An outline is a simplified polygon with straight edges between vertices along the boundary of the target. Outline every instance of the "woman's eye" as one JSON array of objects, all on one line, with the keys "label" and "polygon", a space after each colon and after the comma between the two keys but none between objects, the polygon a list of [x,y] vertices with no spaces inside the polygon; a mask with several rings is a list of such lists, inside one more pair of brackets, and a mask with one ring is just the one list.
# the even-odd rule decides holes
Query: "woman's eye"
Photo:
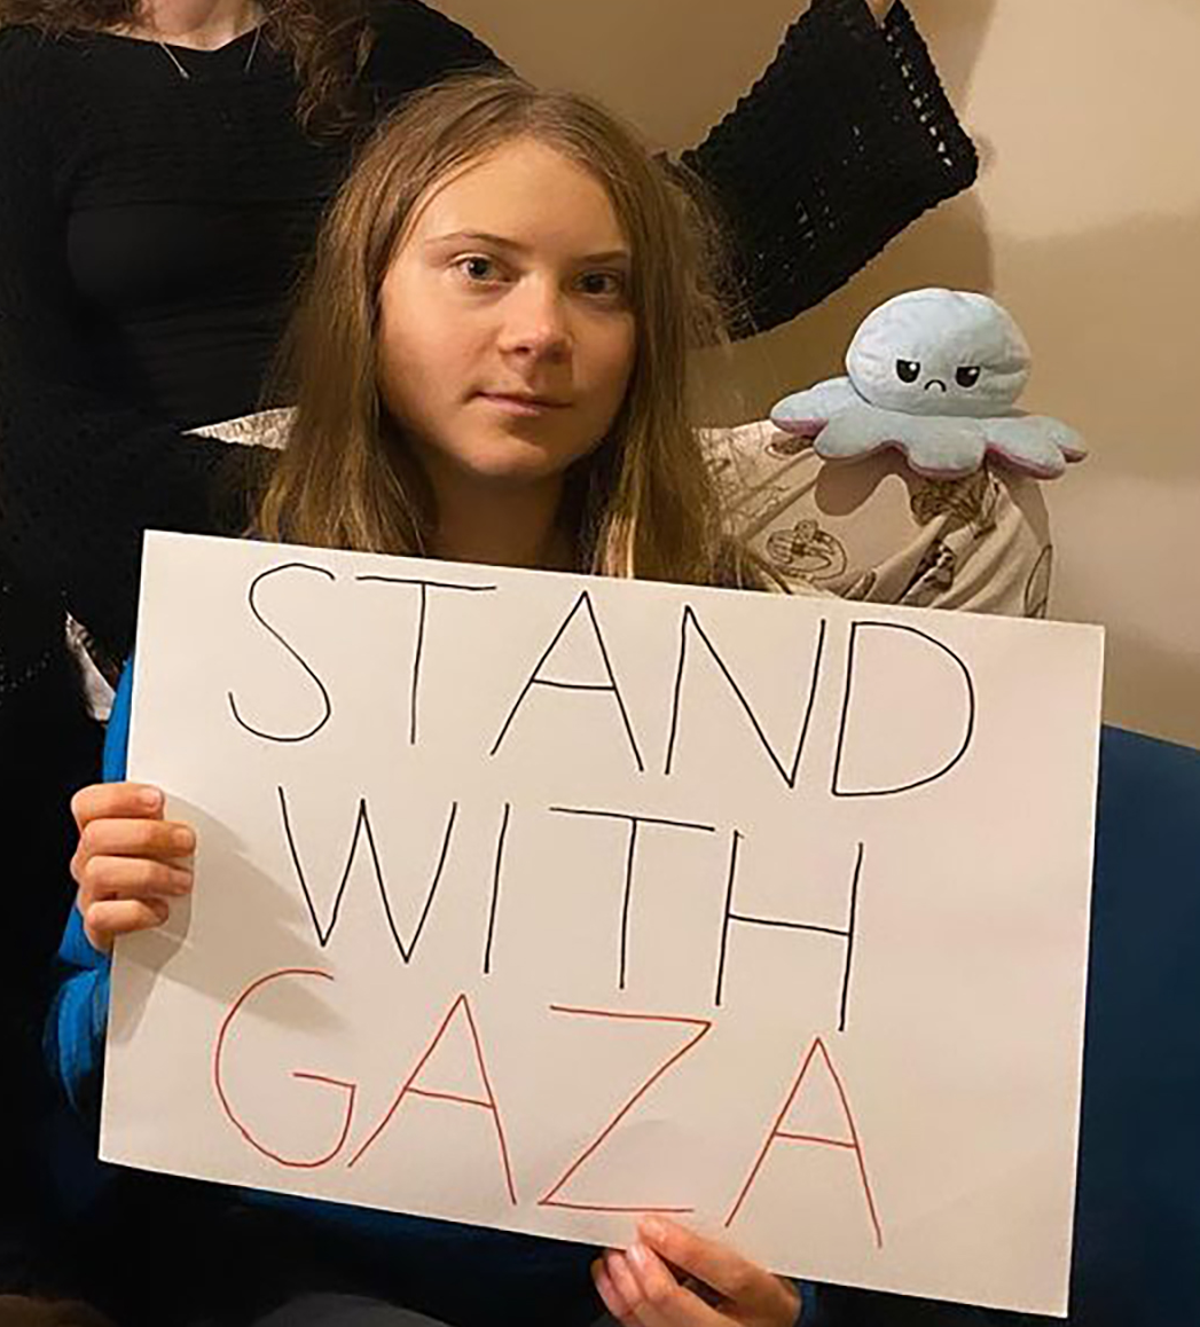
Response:
[{"label": "woman's eye", "polygon": [[976,366],[965,366],[957,369],[956,374],[956,381],[961,388],[968,389],[974,388],[980,380],[982,369]]},{"label": "woman's eye", "polygon": [[580,277],[579,287],[585,295],[604,298],[616,298],[625,294],[626,282],[623,274],[615,272],[591,272]]},{"label": "woman's eye", "polygon": [[460,260],[457,265],[459,269],[470,281],[483,283],[496,280],[499,275],[497,267],[493,259],[478,255],[473,255]]},{"label": "woman's eye", "polygon": [[920,362],[897,359],[896,364],[896,373],[900,380],[907,384],[915,383],[920,376],[921,366]]}]

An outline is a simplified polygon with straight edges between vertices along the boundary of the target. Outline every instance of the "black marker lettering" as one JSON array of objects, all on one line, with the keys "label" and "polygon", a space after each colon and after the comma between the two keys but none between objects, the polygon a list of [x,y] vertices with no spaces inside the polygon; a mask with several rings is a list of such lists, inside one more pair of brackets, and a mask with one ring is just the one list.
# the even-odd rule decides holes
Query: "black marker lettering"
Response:
[{"label": "black marker lettering", "polygon": [[[970,747],[975,730],[977,701],[973,679],[965,662],[945,644],[915,627],[888,622],[854,622],[851,627],[845,688],[831,788],[834,797],[855,798],[892,796],[906,793],[933,783],[945,777],[962,761]],[[963,734],[957,751],[936,772],[914,776],[910,781],[894,786],[847,789],[842,783],[842,769],[847,730],[852,709],[860,633],[873,630],[907,634],[928,643],[950,660],[961,675],[964,688],[964,705]],[[948,688],[939,693],[938,710],[943,713],[950,702]]]},{"label": "black marker lettering", "polygon": [[433,589],[481,593],[496,592],[497,586],[482,586],[448,583],[411,578],[365,575],[355,578],[361,583],[379,583],[417,587],[419,591],[419,604],[418,621],[411,676],[409,714],[409,745],[417,746],[420,684],[428,613],[428,590]]},{"label": "black marker lettering", "polygon": [[226,694],[235,721],[248,732],[261,739],[282,743],[299,743],[314,737],[328,722],[332,714],[332,702],[328,691],[321,679],[307,662],[279,631],[264,618],[258,607],[257,596],[260,585],[270,577],[289,571],[304,571],[318,574],[336,582],[336,576],[326,568],[295,562],[268,569],[255,577],[248,592],[248,602],[251,613],[264,628],[296,661],[312,681],[320,693],[323,714],[315,724],[302,732],[293,734],[272,734],[255,727],[242,717],[232,690]]},{"label": "black marker lettering", "polygon": [[840,928],[739,914],[734,909],[740,846],[744,839],[740,831],[734,830],[732,834],[730,860],[714,1003],[720,1008],[723,1000],[730,931],[732,924],[737,924],[821,934],[844,940],[846,948],[839,1004],[839,1032],[844,1032],[846,1028],[857,920],[859,888],[866,846],[858,843],[851,885],[847,926]]},{"label": "black marker lettering", "polygon": [[626,858],[622,902],[618,972],[618,988],[624,990],[626,986],[630,921],[639,832],[642,825],[712,833],[716,832],[715,826],[599,810],[552,807],[551,812],[558,814],[606,819],[625,822],[629,827],[626,849]]},{"label": "black marker lettering", "polygon": [[[503,725],[490,753],[493,757],[497,754],[517,714],[532,688],[536,686],[573,692],[611,694],[616,701],[628,740],[639,772],[644,772],[644,764],[632,728],[627,710],[610,663],[609,657],[589,593],[585,590],[580,595],[535,667]],[[607,684],[563,681],[541,677],[541,673],[582,608],[584,609],[608,680]]]},{"label": "black marker lettering", "polygon": [[671,776],[679,731],[682,694],[690,641],[693,635],[698,637],[730,687],[780,777],[789,788],[795,789],[800,764],[804,750],[817,692],[828,624],[822,618],[813,664],[808,697],[791,761],[786,767],[764,732],[762,726],[741,687],[729,670],[690,606],[685,605],[682,616],[678,662],[674,686],[670,731],[663,774]]},{"label": "black marker lettering", "polygon": [[291,822],[285,789],[279,786],[278,794],[284,831],[293,864],[319,944],[323,950],[329,944],[337,924],[340,910],[361,838],[365,837],[378,889],[391,935],[405,965],[411,961],[424,928],[443,875],[454,832],[459,803],[454,802],[450,809],[437,864],[420,917],[410,942],[406,944],[398,931],[392,912],[389,895],[372,830],[366,797],[360,798],[355,825],[346,863],[327,923],[322,927],[301,862]]},{"label": "black marker lettering", "polygon": [[493,883],[483,969],[484,975],[490,975],[496,919],[499,900],[507,837],[511,817],[512,807],[510,803],[505,803],[502,820],[497,842],[493,874]]}]

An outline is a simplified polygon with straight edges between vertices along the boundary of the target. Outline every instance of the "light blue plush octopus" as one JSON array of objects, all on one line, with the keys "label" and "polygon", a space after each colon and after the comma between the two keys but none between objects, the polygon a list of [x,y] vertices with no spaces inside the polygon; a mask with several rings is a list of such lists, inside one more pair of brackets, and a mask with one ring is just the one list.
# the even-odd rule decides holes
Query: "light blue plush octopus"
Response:
[{"label": "light blue plush octopus", "polygon": [[1068,463],[1083,459],[1087,449],[1078,432],[1056,419],[1024,413],[1015,407],[1031,373],[1031,357],[1027,342],[1009,312],[983,294],[933,288],[900,294],[870,314],[857,331],[845,359],[848,374],[786,397],[773,408],[770,419],[780,429],[812,440],[818,455],[829,460],[854,460],[887,448],[902,450],[911,469],[926,477],[946,479],[974,473],[989,454],[1041,479],[1059,477]]}]

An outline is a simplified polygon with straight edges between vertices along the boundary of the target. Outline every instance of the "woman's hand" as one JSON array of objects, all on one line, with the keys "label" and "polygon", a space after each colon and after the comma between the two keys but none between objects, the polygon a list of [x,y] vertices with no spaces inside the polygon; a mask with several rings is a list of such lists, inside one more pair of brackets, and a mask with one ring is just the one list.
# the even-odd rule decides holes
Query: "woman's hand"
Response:
[{"label": "woman's hand", "polygon": [[777,1327],[791,1327],[798,1322],[801,1301],[795,1288],[717,1241],[706,1239],[662,1218],[645,1218],[639,1225],[639,1238],[626,1253],[609,1250],[592,1264],[593,1278],[608,1311],[625,1327]]},{"label": "woman's hand", "polygon": [[71,873],[78,886],[77,902],[88,941],[99,951],[108,953],[116,936],[158,927],[168,920],[170,901],[190,894],[193,876],[189,858],[196,848],[196,835],[189,825],[163,820],[164,797],[161,790],[133,783],[108,783],[85,787],[72,798],[72,811],[81,836],[71,863]]}]

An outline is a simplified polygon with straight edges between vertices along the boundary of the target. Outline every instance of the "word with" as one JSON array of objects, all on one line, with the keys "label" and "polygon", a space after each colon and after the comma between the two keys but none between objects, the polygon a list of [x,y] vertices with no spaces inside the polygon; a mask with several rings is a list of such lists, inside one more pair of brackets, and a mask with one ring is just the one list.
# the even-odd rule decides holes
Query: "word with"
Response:
[{"label": "word with", "polygon": [[[461,824],[459,801],[452,802],[446,818],[436,862],[415,927],[407,939],[400,931],[393,909],[391,891],[374,831],[367,797],[361,796],[344,868],[325,921],[321,919],[304,865],[286,789],[277,787],[281,824],[297,879],[319,947],[325,949],[333,938],[361,843],[365,843],[389,934],[404,965],[412,962],[445,875],[457,827]],[[731,935],[736,927],[761,927],[829,936],[846,946],[839,998],[838,1031],[845,1032],[851,985],[859,895],[866,845],[858,843],[849,885],[847,924],[843,927],[748,914],[736,908],[742,847],[747,837],[737,828],[730,833],[725,895],[716,960],[713,1003],[720,1008],[724,1000]],[[612,822],[626,827],[618,927],[617,989],[626,990],[634,894],[638,878],[638,849],[642,834],[653,831],[697,832],[717,836],[715,826],[607,810],[551,806],[549,814]],[[496,839],[482,965],[484,976],[492,974],[496,928],[514,807],[505,802]]]}]

